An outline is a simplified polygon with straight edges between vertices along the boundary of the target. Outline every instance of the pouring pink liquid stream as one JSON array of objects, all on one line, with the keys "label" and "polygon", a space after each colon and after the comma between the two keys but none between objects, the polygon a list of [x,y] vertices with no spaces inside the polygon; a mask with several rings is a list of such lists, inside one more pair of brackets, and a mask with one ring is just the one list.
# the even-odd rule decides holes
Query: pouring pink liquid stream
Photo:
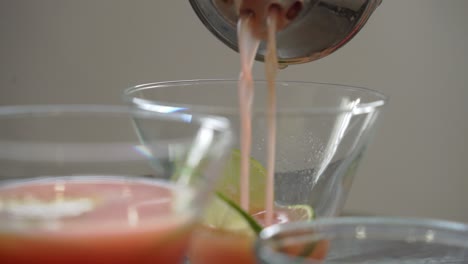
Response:
[{"label": "pouring pink liquid stream", "polygon": [[238,24],[238,29],[239,49],[241,64],[241,69],[238,86],[239,100],[240,116],[241,124],[240,122],[241,132],[240,138],[241,146],[241,164],[240,189],[241,193],[240,198],[241,206],[245,211],[249,211],[249,166],[252,137],[251,125],[252,119],[252,107],[254,92],[254,87],[252,73],[252,68],[254,60],[260,41],[253,34],[251,26],[252,22],[250,13],[245,15],[240,17]]},{"label": "pouring pink liquid stream", "polygon": [[[260,42],[260,39],[254,35],[254,25],[251,14],[245,14],[239,19],[238,29],[239,49],[241,61],[241,71],[239,81],[239,99],[241,126],[241,175],[240,180],[241,202],[241,206],[245,211],[249,211],[249,167],[252,137],[251,121],[252,119],[252,105],[254,93],[254,89],[252,71],[253,62]],[[276,50],[276,39],[275,37],[279,12],[276,8],[271,8],[267,21],[267,53],[265,57],[265,70],[268,88],[268,95],[267,118],[268,127],[267,150],[267,180],[265,184],[266,188],[265,223],[267,226],[273,224],[274,212],[274,178],[275,156],[276,130],[276,99],[275,82],[278,66]]]}]

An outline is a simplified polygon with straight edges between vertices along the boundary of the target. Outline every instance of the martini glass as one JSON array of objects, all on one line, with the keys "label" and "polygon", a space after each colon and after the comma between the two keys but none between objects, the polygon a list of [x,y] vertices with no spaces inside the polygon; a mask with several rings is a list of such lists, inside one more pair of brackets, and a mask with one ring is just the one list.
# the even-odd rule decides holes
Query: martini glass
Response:
[{"label": "martini glass", "polygon": [[445,221],[422,219],[388,218],[369,217],[355,218],[338,218],[322,219],[312,222],[299,222],[269,227],[263,230],[258,241],[256,250],[259,263],[266,264],[298,263],[305,264],[347,264],[370,263],[380,264],[397,263],[419,264],[428,263],[468,263],[468,226],[464,224]]},{"label": "martini glass", "polygon": [[[278,212],[285,209],[301,217],[290,217],[284,221],[308,220],[319,217],[329,217],[339,215],[346,200],[358,167],[375,128],[375,124],[386,101],[386,97],[375,91],[363,88],[340,85],[305,82],[278,82],[276,84],[277,96],[277,113],[276,156],[274,174],[274,202]],[[238,177],[232,175],[239,171],[239,151],[240,121],[236,80],[191,80],[142,84],[125,90],[123,96],[125,101],[141,109],[163,113],[175,113],[206,114],[224,116],[231,121],[235,137],[231,159],[224,174],[224,185],[218,186],[218,190],[225,193],[235,201],[239,194]],[[258,210],[248,212],[258,217],[265,203],[265,174],[268,131],[267,122],[267,106],[268,90],[267,83],[263,81],[256,81],[252,120],[252,145],[250,179],[250,205]],[[234,263],[253,263],[253,251],[247,254],[246,251],[252,248],[253,240],[231,243],[213,242],[217,235],[198,240],[197,245],[205,245],[193,250],[195,256],[207,255],[192,263],[206,263],[220,261],[227,258]],[[208,246],[214,244],[224,249],[214,250]],[[248,258],[236,258],[248,255]]]},{"label": "martini glass", "polygon": [[40,106],[0,106],[0,263],[168,263],[180,263],[184,256],[194,226],[209,197],[230,141],[230,132],[227,120],[221,118],[179,114],[162,114],[119,106],[87,105],[44,105]]}]

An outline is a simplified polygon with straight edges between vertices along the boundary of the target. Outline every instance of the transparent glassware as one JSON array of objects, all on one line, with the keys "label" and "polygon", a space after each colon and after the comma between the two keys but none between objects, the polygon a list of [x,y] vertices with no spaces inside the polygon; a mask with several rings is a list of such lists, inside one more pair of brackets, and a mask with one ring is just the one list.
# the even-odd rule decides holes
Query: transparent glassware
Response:
[{"label": "transparent glassware", "polygon": [[218,177],[231,140],[230,124],[225,118],[177,114],[161,114],[125,106],[83,105],[0,106],[0,263],[128,263],[178,262],[182,260],[194,225],[210,196],[214,183]]},{"label": "transparent glassware", "polygon": [[[277,93],[277,128],[275,182],[275,203],[280,206],[305,205],[312,207],[317,217],[335,216],[340,213],[352,184],[356,169],[369,142],[377,120],[386,101],[386,97],[375,91],[362,88],[340,85],[305,82],[284,82],[278,81],[276,85]],[[123,96],[124,100],[142,109],[165,113],[172,112],[221,115],[228,118],[231,122],[235,137],[234,149],[239,149],[239,118],[237,80],[190,80],[142,84],[125,90]],[[266,162],[267,120],[266,114],[267,92],[266,81],[256,81],[252,123],[252,157],[265,166]]]},{"label": "transparent glassware", "polygon": [[259,263],[268,264],[298,263],[305,264],[330,264],[373,263],[377,264],[400,263],[416,264],[431,263],[468,263],[468,228],[466,224],[435,220],[395,218],[381,218],[375,217],[351,218],[325,218],[310,222],[299,222],[269,227],[263,230],[256,245],[256,253]]}]

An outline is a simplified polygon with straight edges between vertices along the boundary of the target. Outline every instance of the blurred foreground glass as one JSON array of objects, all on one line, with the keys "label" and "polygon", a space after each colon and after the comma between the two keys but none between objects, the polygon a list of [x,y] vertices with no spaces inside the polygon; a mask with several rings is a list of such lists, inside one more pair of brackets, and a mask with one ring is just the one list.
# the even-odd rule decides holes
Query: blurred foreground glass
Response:
[{"label": "blurred foreground glass", "polygon": [[420,219],[382,218],[367,217],[369,218],[338,218],[322,219],[312,222],[299,222],[269,227],[263,230],[257,243],[256,252],[259,263],[266,264],[284,264],[288,263],[313,264],[346,264],[373,263],[377,264],[402,263],[414,264],[441,263],[468,263],[468,226],[460,223]]},{"label": "blurred foreground glass", "polygon": [[41,106],[16,106],[0,107],[0,263],[179,263],[184,256],[196,218],[206,203],[228,149],[231,138],[228,121],[222,118],[173,114],[161,114],[118,106],[80,105],[45,105]]}]

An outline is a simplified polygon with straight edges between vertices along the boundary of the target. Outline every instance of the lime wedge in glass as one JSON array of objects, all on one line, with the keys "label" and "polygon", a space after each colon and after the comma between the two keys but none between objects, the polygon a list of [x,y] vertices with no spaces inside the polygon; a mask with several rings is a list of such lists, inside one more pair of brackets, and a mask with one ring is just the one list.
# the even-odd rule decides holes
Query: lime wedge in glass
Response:
[{"label": "lime wedge in glass", "polygon": [[289,221],[304,221],[313,220],[314,218],[314,211],[311,206],[302,204],[300,205],[292,205],[280,207],[278,207],[282,210],[287,212],[288,217]]},{"label": "lime wedge in glass", "polygon": [[262,227],[249,214],[244,211],[234,202],[222,194],[217,193],[206,210],[202,218],[202,223],[206,226],[217,229],[255,236],[261,231]]},{"label": "lime wedge in glass", "polygon": [[[239,150],[233,150],[229,159],[226,164],[222,179],[220,179],[217,186],[217,190],[234,202],[239,203],[240,199],[240,177],[241,155]],[[265,186],[267,174],[266,170],[261,163],[253,158],[250,158],[250,177],[250,184],[249,188],[250,202],[250,207],[256,209],[265,207],[265,197],[266,193]]]}]

